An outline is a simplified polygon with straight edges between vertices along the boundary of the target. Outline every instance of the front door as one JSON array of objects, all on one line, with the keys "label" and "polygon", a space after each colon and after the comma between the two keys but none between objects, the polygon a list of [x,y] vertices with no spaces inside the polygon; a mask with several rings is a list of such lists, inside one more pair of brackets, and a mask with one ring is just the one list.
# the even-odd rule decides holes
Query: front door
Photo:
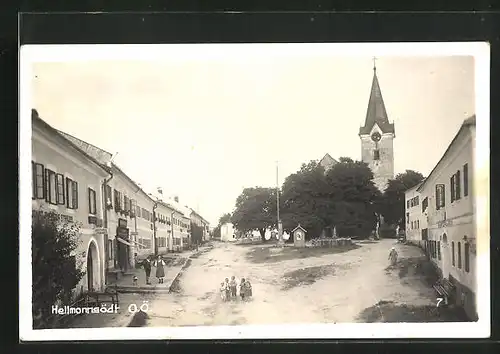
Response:
[{"label": "front door", "polygon": [[451,265],[451,247],[449,243],[448,242],[446,233],[442,235],[440,245],[441,243],[441,251],[442,261],[441,259],[442,265],[441,263],[442,269],[442,274],[443,278],[448,278]]},{"label": "front door", "polygon": [[93,291],[93,256],[91,248],[90,247],[87,253],[87,277],[88,287],[88,291]]}]

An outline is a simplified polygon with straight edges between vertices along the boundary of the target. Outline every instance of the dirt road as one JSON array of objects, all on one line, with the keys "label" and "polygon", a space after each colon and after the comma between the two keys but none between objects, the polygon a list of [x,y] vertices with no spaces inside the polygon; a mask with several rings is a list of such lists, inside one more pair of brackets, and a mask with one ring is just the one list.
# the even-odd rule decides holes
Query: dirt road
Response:
[{"label": "dirt road", "polygon": [[[150,297],[150,308],[148,326],[225,325],[299,323],[321,323],[364,322],[360,315],[365,309],[375,306],[379,301],[418,306],[436,306],[436,297],[431,288],[423,282],[419,276],[407,271],[402,279],[401,272],[387,270],[389,248],[394,245],[402,258],[419,256],[421,252],[417,247],[396,245],[394,240],[382,240],[378,242],[360,244],[358,248],[346,252],[305,258],[280,260],[280,249],[264,246],[244,246],[229,244],[219,244],[212,250],[193,260],[180,281],[181,291],[177,294],[158,294],[154,299]],[[218,289],[224,278],[232,276],[249,278],[253,286],[253,300],[246,302],[239,301],[221,302]],[[269,261],[259,263],[248,258],[249,252],[267,252]],[[384,317],[382,306],[377,306],[382,322]]]}]

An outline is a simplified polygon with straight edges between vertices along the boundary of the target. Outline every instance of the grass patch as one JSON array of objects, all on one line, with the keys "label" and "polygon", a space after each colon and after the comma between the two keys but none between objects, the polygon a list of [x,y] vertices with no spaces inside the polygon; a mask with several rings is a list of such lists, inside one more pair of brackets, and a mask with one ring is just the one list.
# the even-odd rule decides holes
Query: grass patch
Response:
[{"label": "grass patch", "polygon": [[304,285],[308,285],[312,284],[317,280],[324,277],[335,273],[335,269],[333,265],[325,265],[323,266],[315,266],[296,270],[285,273],[283,277],[284,281],[283,290],[287,290],[299,286]]},{"label": "grass patch", "polygon": [[355,244],[348,244],[348,245],[324,248],[318,247],[307,247],[303,248],[287,247],[281,249],[277,249],[271,246],[265,247],[256,247],[247,252],[246,256],[249,261],[255,263],[271,263],[294,259],[301,259],[311,257],[317,257],[329,254],[341,253],[363,247]]},{"label": "grass patch", "polygon": [[365,309],[358,315],[358,321],[364,323],[387,322],[393,323],[396,322],[418,323],[425,322],[470,322],[462,309],[451,307],[436,307],[435,305],[417,306],[402,304],[397,304],[391,301],[381,301],[373,306]]}]

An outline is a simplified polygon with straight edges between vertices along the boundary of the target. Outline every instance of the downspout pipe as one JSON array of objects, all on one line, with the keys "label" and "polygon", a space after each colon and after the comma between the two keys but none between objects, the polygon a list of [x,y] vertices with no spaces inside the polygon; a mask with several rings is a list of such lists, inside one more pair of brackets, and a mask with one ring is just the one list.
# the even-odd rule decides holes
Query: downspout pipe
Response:
[{"label": "downspout pipe", "polygon": [[[103,203],[104,207],[103,220],[104,227],[108,230],[108,217],[107,198],[108,196],[106,195],[108,183],[112,180],[114,176],[111,170],[111,168],[108,172],[110,176],[109,178],[105,179],[104,178],[103,187],[103,196],[104,194]],[[107,251],[105,255],[105,277],[104,275],[105,284],[109,283],[108,282],[107,276],[107,272],[109,268],[108,259],[108,254],[109,250]],[[108,232],[106,232],[105,237],[105,250],[107,250],[109,246],[108,245]]]}]

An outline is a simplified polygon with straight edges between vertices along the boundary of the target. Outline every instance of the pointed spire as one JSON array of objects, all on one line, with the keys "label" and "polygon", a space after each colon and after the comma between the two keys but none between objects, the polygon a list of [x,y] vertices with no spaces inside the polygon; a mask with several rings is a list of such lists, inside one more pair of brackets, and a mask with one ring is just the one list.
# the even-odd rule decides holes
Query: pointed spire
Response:
[{"label": "pointed spire", "polygon": [[369,134],[375,123],[378,124],[384,133],[394,133],[394,124],[390,124],[388,118],[380,87],[376,71],[376,67],[375,63],[376,59],[374,56],[373,61],[374,65],[372,70],[374,71],[370,96],[364,126],[360,128],[359,134]]}]

